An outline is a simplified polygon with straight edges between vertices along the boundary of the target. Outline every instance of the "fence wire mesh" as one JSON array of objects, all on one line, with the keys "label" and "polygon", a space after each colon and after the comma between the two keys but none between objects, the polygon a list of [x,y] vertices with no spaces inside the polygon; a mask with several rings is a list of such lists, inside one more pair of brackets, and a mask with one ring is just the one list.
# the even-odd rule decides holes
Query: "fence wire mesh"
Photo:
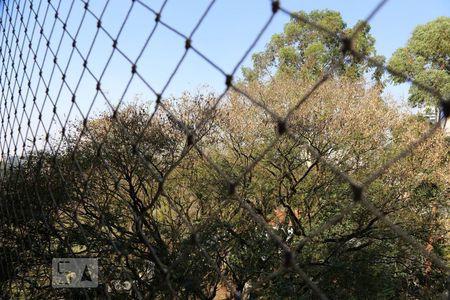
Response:
[{"label": "fence wire mesh", "polygon": [[[261,2],[267,9],[269,17],[234,64],[223,68],[196,45],[196,33],[219,0],[207,4],[190,32],[184,33],[165,21],[165,10],[170,0],[159,3],[137,0],[120,3],[123,19],[107,19],[113,1],[57,1],[3,0],[1,5],[0,80],[2,89],[0,111],[1,185],[0,200],[1,227],[0,240],[0,296],[5,299],[60,299],[64,298],[115,299],[119,296],[141,299],[153,298],[248,299],[262,297],[307,298],[334,299],[342,288],[337,277],[329,279],[336,285],[324,287],[321,278],[326,275],[328,261],[305,260],[305,251],[314,252],[319,242],[343,244],[371,229],[373,224],[392,233],[387,239],[396,240],[398,246],[413,249],[411,260],[422,260],[441,278],[448,276],[448,261],[428,246],[427,240],[410,233],[384,204],[400,199],[383,199],[384,205],[372,201],[366,193],[401,160],[412,156],[421,145],[433,138],[446,118],[427,129],[404,147],[366,172],[364,177],[353,176],[350,170],[316,147],[293,123],[297,122],[298,112],[332,79],[335,66],[330,67],[293,102],[286,102],[287,109],[281,114],[260,94],[251,92],[237,78],[239,70],[276,16],[282,13],[340,41],[342,53],[405,79],[412,84],[436,97],[445,115],[449,114],[449,103],[434,89],[357,51],[352,40],[388,1],[381,1],[350,36],[342,35],[285,8],[280,1]],[[267,187],[255,185],[251,179],[259,166],[269,164],[280,166],[273,153],[281,143],[290,143],[308,157],[301,162],[307,176],[320,166],[328,171],[348,199],[326,198],[322,205],[333,207],[318,223],[307,228],[307,223],[282,196],[277,203],[285,212],[279,225],[270,218],[276,208],[266,208],[250,196],[250,189],[263,198],[269,193]],[[246,156],[246,163],[233,168],[218,159],[225,145],[221,138],[229,133],[217,127],[216,121],[223,116],[222,107],[234,97],[241,99],[258,116],[264,116],[274,129],[271,137],[261,142],[259,150]],[[173,103],[167,92],[188,56],[194,56],[220,73],[226,86],[221,95],[199,94],[194,102],[198,107],[188,113],[181,108],[185,103]],[[87,289],[52,288],[51,260],[59,257],[99,257],[99,287]],[[184,49],[178,58],[163,62],[163,69],[148,70],[144,62],[152,56],[152,44],[163,32]],[[122,42],[128,23],[142,21],[141,48],[132,47]],[[356,212],[363,212],[369,219],[351,234],[343,236],[341,224],[347,218],[352,219]],[[136,84],[141,85],[146,106],[137,107],[126,103]],[[292,198],[302,180],[293,176],[294,184],[289,194]],[[105,104],[108,112],[95,115],[100,101]],[[353,263],[342,256],[341,270]],[[99,44],[110,44],[108,52],[98,49]],[[264,129],[242,125],[240,131]],[[208,144],[218,144],[217,153],[209,149]],[[362,240],[353,250],[363,249],[366,241]],[[156,84],[153,73],[162,73]],[[211,131],[217,132],[218,138],[211,138]],[[244,114],[234,116],[244,122]],[[114,86],[115,93],[107,92]]]}]

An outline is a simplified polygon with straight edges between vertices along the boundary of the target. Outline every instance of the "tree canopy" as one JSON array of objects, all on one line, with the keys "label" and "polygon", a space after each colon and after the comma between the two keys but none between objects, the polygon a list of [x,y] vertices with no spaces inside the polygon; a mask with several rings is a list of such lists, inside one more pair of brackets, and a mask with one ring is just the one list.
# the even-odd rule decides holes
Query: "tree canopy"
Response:
[{"label": "tree canopy", "polygon": [[[342,51],[341,39],[350,37],[354,34],[355,28],[362,27],[353,38],[352,48],[365,56],[370,56],[380,62],[384,61],[383,56],[377,56],[374,45],[375,39],[370,33],[370,26],[363,21],[358,21],[354,28],[349,28],[339,12],[330,10],[315,10],[308,13],[301,11],[296,13],[296,17],[292,17],[290,22],[285,25],[282,33],[274,34],[264,50],[253,55],[253,68],[243,68],[244,77],[248,80],[263,79],[269,76],[282,74],[308,80],[314,80],[325,72],[331,71],[335,75],[353,79],[361,79],[365,73],[372,70],[373,79],[380,80],[382,72],[365,61],[350,54]],[[317,25],[326,30],[319,29]]]},{"label": "tree canopy", "polygon": [[[364,189],[364,196],[374,207],[398,226],[406,229],[409,235],[448,263],[449,251],[448,219],[445,210],[448,205],[450,177],[448,144],[439,130],[415,146],[411,154],[399,160],[392,160],[430,127],[423,120],[402,111],[380,93],[382,86],[366,84],[365,74],[374,69],[364,61],[342,52],[339,38],[353,34],[336,11],[301,12],[286,25],[283,33],[273,36],[265,51],[254,55],[253,69],[244,69],[245,81],[221,97],[222,103],[211,93],[185,94],[172,101],[161,102],[155,112],[138,101],[67,126],[60,141],[49,140],[50,148],[32,153],[17,165],[4,165],[0,174],[0,252],[6,255],[0,257],[0,299],[231,299],[227,284],[245,299],[312,299],[316,297],[308,282],[286,259],[288,252],[270,238],[267,227],[294,253],[290,258],[325,294],[337,299],[432,299],[445,290],[448,274],[399,237],[381,218],[354,201],[352,188],[327,162],[361,183],[387,162],[391,165]],[[53,289],[50,280],[52,257],[100,257],[100,286],[96,289]],[[448,49],[445,43],[432,51],[418,47],[419,40],[438,36],[420,27],[407,45],[419,54],[408,57],[420,66],[398,65],[412,75],[423,76],[439,87],[448,74]],[[365,24],[354,40],[354,50],[375,57],[374,40]],[[293,109],[308,91],[311,81],[329,70],[334,74],[303,101],[300,109]],[[281,134],[275,117],[262,107],[266,107],[281,117],[289,113],[288,134]],[[326,225],[347,207],[354,207],[330,226]],[[308,23],[321,25],[339,36],[331,36]],[[126,282],[131,286],[128,290],[116,288],[113,282]],[[443,19],[433,32],[446,31]],[[407,46],[397,53],[414,53]],[[229,180],[237,184],[230,193]],[[442,79],[434,83],[431,73]],[[380,78],[379,70],[374,70],[374,76]],[[394,56],[394,64],[403,60]],[[284,271],[272,276],[282,266]]]},{"label": "tree canopy", "polygon": [[[238,92],[231,92],[221,105],[212,110],[213,96],[185,94],[175,105],[165,105],[168,113],[159,111],[155,116],[145,106],[132,104],[114,113],[105,113],[86,122],[75,125],[68,130],[71,134],[59,153],[38,153],[1,180],[0,203],[0,245],[5,253],[23,253],[15,261],[1,260],[0,288],[2,298],[84,298],[83,292],[75,289],[53,289],[45,276],[51,257],[76,255],[100,257],[101,286],[96,290],[83,291],[91,298],[141,297],[145,299],[168,299],[175,294],[182,299],[214,299],[226,285],[217,273],[218,268],[235,289],[251,298],[279,298],[295,296],[300,299],[310,299],[315,296],[303,278],[294,272],[276,277],[266,285],[250,290],[255,283],[277,269],[283,260],[283,252],[267,235],[265,229],[250,216],[237,199],[251,205],[284,242],[293,249],[326,221],[351,203],[351,189],[324,164],[308,153],[302,145],[305,141],[326,159],[354,178],[362,180],[382,163],[389,160],[422,132],[427,125],[418,119],[400,113],[393,107],[380,100],[377,88],[367,89],[364,85],[340,79],[327,81],[293,116],[290,126],[296,138],[281,136],[254,167],[250,168],[276,136],[271,117]],[[401,242],[389,227],[362,207],[358,207],[339,223],[296,250],[296,261],[324,292],[342,299],[423,298],[444,291],[445,277],[441,270],[426,262],[413,248]],[[441,135],[437,134],[416,149],[413,156],[401,161],[373,183],[365,194],[378,209],[404,227],[423,244],[429,243],[439,255],[445,256],[444,216],[431,216],[429,205],[443,206],[448,196],[447,149]],[[266,105],[282,116],[306,91],[308,86],[298,79],[278,78],[268,84],[252,83],[244,87],[247,94],[262,99]],[[230,179],[241,177],[233,199],[229,198],[229,188],[199,152],[192,151],[183,129],[173,116],[187,124],[196,124],[207,115],[207,121],[196,132],[203,137],[197,145]],[[111,282],[130,280],[133,288],[129,291],[115,290]],[[428,170],[417,175],[418,170]]]},{"label": "tree canopy", "polygon": [[[446,99],[450,99],[450,17],[440,17],[430,22],[416,27],[405,46],[396,50],[392,56],[388,63],[389,67],[416,80],[426,86],[432,87],[437,91]],[[410,86],[409,103],[415,107],[423,105],[430,107],[436,107],[438,99],[428,92],[414,85]],[[406,77],[393,75],[391,80],[395,83],[402,83],[406,81]]]}]

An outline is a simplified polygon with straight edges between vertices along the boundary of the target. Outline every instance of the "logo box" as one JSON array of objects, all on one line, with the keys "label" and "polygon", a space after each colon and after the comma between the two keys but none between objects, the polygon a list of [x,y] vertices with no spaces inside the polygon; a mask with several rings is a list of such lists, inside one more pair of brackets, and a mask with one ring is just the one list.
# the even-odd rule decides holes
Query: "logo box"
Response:
[{"label": "logo box", "polygon": [[52,288],[96,288],[98,285],[98,258],[52,258]]}]

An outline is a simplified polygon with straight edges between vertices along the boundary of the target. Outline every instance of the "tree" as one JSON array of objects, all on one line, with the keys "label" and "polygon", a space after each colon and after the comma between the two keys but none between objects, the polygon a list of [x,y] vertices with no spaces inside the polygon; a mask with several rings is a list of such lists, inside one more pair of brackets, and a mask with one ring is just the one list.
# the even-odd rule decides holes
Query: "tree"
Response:
[{"label": "tree", "polygon": [[[315,10],[309,13],[301,12],[297,13],[298,18],[291,18],[290,22],[286,24],[282,33],[274,34],[263,52],[253,54],[253,68],[243,68],[244,77],[248,80],[263,79],[274,74],[282,74],[313,81],[325,72],[330,71],[335,75],[355,79],[362,78],[365,73],[374,68],[367,62],[350,54],[342,51],[342,44],[340,38],[349,37],[355,32],[354,28],[347,27],[339,12],[328,10]],[[374,44],[376,39],[370,34],[370,26],[363,21],[359,21],[355,26],[356,29],[361,26],[361,30],[354,36],[352,48],[365,56],[371,56],[382,63],[385,58],[376,55]],[[379,80],[382,73],[376,68],[372,78]],[[317,28],[310,24],[316,24],[330,31],[332,35]]]},{"label": "tree", "polygon": [[[424,85],[434,88],[443,97],[449,101],[450,97],[450,17],[440,17],[435,20],[415,28],[405,47],[400,48],[395,51],[388,63],[389,67],[414,79]],[[430,108],[434,108],[438,106],[438,99],[433,95],[415,85],[411,85],[408,99],[410,104],[415,107],[424,106]],[[406,77],[394,75],[391,76],[393,82],[397,84],[406,82]]]},{"label": "tree", "polygon": [[[9,256],[1,259],[0,284],[4,298],[85,299],[86,294],[93,299],[145,298],[166,299],[175,295],[182,299],[213,299],[226,287],[217,269],[239,293],[249,293],[250,298],[290,298],[311,299],[314,295],[304,279],[294,272],[288,272],[251,291],[256,281],[269,275],[283,263],[284,253],[242,206],[243,200],[272,227],[283,242],[297,251],[296,261],[325,293],[344,299],[407,298],[423,298],[443,291],[446,275],[432,264],[426,264],[416,250],[404,243],[380,220],[359,206],[339,223],[299,248],[298,243],[352,201],[350,187],[322,163],[306,152],[302,144],[307,143],[325,158],[356,179],[361,180],[416,138],[427,125],[411,116],[402,114],[382,100],[378,89],[351,81],[333,79],[328,81],[293,113],[289,126],[295,138],[282,135],[254,167],[250,167],[273,141],[276,131],[270,115],[252,103],[240,93],[232,92],[213,110],[214,97],[207,95],[187,95],[155,114],[141,105],[129,105],[114,113],[108,112],[67,129],[68,137],[59,153],[36,153],[19,169],[2,178],[0,196],[1,250]],[[366,195],[375,206],[424,244],[430,243],[438,254],[444,257],[446,241],[441,210],[430,216],[429,205],[444,206],[448,195],[445,189],[449,181],[447,147],[438,133],[418,147],[413,155],[395,164],[366,190]],[[48,275],[51,257],[79,256],[99,257],[102,287],[97,290],[52,289]],[[252,82],[244,86],[247,93],[281,115],[285,114],[308,89],[301,79],[279,77],[267,83]],[[231,179],[241,178],[232,198],[223,178],[196,149],[200,149]],[[185,135],[186,128],[174,119],[179,119],[202,138],[194,149]],[[132,291],[107,290],[112,281],[132,281]],[[151,268],[150,274],[144,275],[142,271]],[[163,188],[158,176],[165,178]]]},{"label": "tree", "polygon": [[[185,256],[186,245],[191,245],[189,232],[165,200],[158,177],[164,177],[177,161],[181,153],[189,147],[183,131],[171,116],[161,110],[153,114],[143,105],[133,104],[112,112],[105,112],[84,122],[74,123],[68,127],[63,145],[56,144],[49,148],[57,151],[48,150],[28,155],[18,167],[13,167],[0,177],[0,218],[2,225],[0,236],[1,251],[7,256],[0,258],[0,297],[7,298],[58,299],[62,297],[71,299],[100,298],[120,296],[125,291],[109,290],[114,281],[131,281],[133,288],[128,293],[145,298],[167,298],[171,295],[162,266],[167,266],[177,275],[187,271],[179,269],[189,263],[175,263]],[[96,290],[81,291],[77,290],[51,289],[50,277],[41,274],[50,274],[51,257],[91,256],[100,258],[100,273],[102,285]],[[199,95],[198,97],[187,97],[189,101],[178,100],[176,108],[166,103],[165,107],[171,109],[173,114],[182,111],[178,117],[190,124],[203,117],[201,113],[209,110],[200,107],[212,97]],[[185,290],[185,294],[200,298],[210,291],[187,284],[185,276],[173,281],[175,290]],[[217,278],[203,280],[206,272],[212,273],[207,265],[196,264],[196,282],[205,282],[204,287],[213,287],[218,284]],[[178,179],[165,179],[168,191],[175,189]],[[197,134],[208,130],[207,124]],[[143,272],[150,267],[151,276]],[[182,207],[189,205],[187,200]],[[158,258],[162,264],[156,264]]]},{"label": "tree", "polygon": [[[245,208],[250,206],[296,254],[293,259],[326,294],[341,299],[430,298],[444,290],[446,274],[417,253],[416,249],[405,243],[380,219],[359,204],[338,223],[311,239],[311,233],[352,203],[352,188],[324,163],[305,149],[307,143],[319,155],[353,178],[361,181],[404,149],[429,126],[419,119],[400,111],[381,95],[379,86],[369,86],[362,75],[371,67],[340,50],[339,40],[293,19],[283,34],[275,36],[265,52],[256,55],[254,69],[246,71],[247,79],[240,83],[240,89],[282,117],[306,94],[310,82],[335,65],[334,75],[304,101],[299,109],[293,111],[287,125],[290,134],[279,135],[272,115],[238,91],[230,90],[216,107],[215,95],[203,93],[192,95],[187,93],[169,103],[163,102],[156,113],[141,105],[131,104],[116,111],[106,112],[67,128],[63,144],[48,148],[58,150],[31,154],[20,169],[13,169],[0,176],[0,250],[9,257],[0,258],[0,298],[71,299],[137,298],[150,299],[214,299],[226,285],[219,271],[233,288],[250,299],[263,298],[271,299],[286,298],[310,299],[316,297],[305,280],[295,272],[285,272],[255,288],[255,282],[268,277],[282,265],[289,268],[283,250]],[[365,196],[381,212],[423,244],[428,244],[442,258],[448,253],[445,219],[441,212],[448,198],[448,149],[440,131],[415,147],[413,154],[395,163],[365,190]],[[55,257],[84,256],[100,257],[101,288],[95,290],[53,289],[50,284],[49,261]],[[317,11],[301,16],[341,34],[351,35],[337,12]],[[354,48],[369,55],[375,54],[367,25],[356,37]],[[105,287],[112,282],[131,281],[132,290],[124,291]],[[239,183],[231,190],[224,176]],[[437,209],[430,213],[430,204]]]},{"label": "tree", "polygon": [[[340,79],[328,81],[309,98],[292,116],[290,126],[294,139],[283,136],[250,172],[241,179],[242,189],[238,189],[238,197],[247,201],[271,224],[278,224],[278,233],[288,245],[293,246],[350,202],[351,195],[349,187],[324,165],[304,150],[302,143],[308,143],[323,157],[354,178],[362,180],[404,148],[408,143],[418,137],[428,125],[413,117],[402,113],[382,99],[377,88],[367,89],[366,85]],[[298,254],[298,263],[319,285],[321,290],[340,299],[414,298],[423,298],[441,292],[445,284],[445,273],[433,266],[429,274],[421,256],[401,241],[381,220],[359,207],[341,222],[301,249]],[[448,167],[446,144],[440,133],[415,150],[413,155],[393,166],[366,191],[365,196],[381,211],[425,245],[431,240],[435,251],[445,258],[443,248],[448,240],[443,237],[445,216],[430,217],[430,205],[445,206],[446,186],[450,179],[444,170]],[[273,140],[276,133],[270,115],[238,93],[231,96],[226,120],[220,121],[226,134],[223,142],[230,151],[216,150],[214,160],[232,177],[245,171]],[[306,91],[305,83],[298,79],[276,78],[267,83],[251,83],[246,86],[246,93],[280,115],[284,115]],[[295,293],[298,298],[313,297],[302,279],[292,276],[278,277],[266,288],[254,291],[254,298],[264,295],[274,299]],[[247,262],[226,261],[233,273]],[[251,284],[260,276],[248,272],[244,278]],[[423,186],[435,186],[432,193],[420,194]],[[279,209],[285,212],[280,218],[275,215]],[[274,263],[273,268],[277,267],[277,258],[266,263]],[[269,252],[263,257],[271,257]],[[252,263],[257,266],[256,258]]]}]

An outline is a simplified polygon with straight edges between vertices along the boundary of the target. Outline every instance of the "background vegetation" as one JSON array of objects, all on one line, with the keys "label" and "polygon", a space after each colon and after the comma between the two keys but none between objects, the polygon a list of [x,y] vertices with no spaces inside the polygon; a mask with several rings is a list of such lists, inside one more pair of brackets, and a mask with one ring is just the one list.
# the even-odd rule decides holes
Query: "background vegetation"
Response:
[{"label": "background vegetation", "polygon": [[[303,22],[293,19],[281,33],[273,36],[265,51],[254,55],[254,65],[243,70],[244,78],[238,85],[241,92],[231,91],[216,105],[216,95],[200,92],[173,99],[155,113],[139,101],[112,112],[106,112],[92,119],[71,125],[63,144],[54,141],[54,151],[36,152],[16,166],[4,166],[0,192],[0,252],[0,296],[11,300],[33,294],[33,298],[102,298],[123,299],[130,297],[166,299],[176,295],[182,299],[211,299],[228,296],[226,283],[216,270],[221,271],[234,289],[252,299],[309,299],[317,297],[298,273],[283,273],[259,287],[256,282],[278,269],[285,259],[283,250],[267,236],[267,231],[248,214],[242,203],[249,205],[272,227],[283,242],[296,251],[295,261],[327,295],[334,299],[431,299],[444,292],[447,274],[402,240],[378,218],[359,205],[336,225],[306,243],[301,243],[318,227],[352,203],[352,189],[328,167],[305,150],[305,142],[325,159],[353,178],[362,180],[401,151],[431,126],[427,122],[396,107],[394,99],[382,95],[383,80],[404,81],[400,77],[384,78],[382,70],[341,50],[339,40],[331,38]],[[365,191],[365,195],[376,207],[420,242],[448,261],[449,146],[443,132],[439,130],[407,156],[395,164]],[[388,64],[435,87],[443,94],[447,93],[450,73],[448,18],[442,18],[417,28],[408,44],[396,52]],[[51,258],[68,256],[99,257],[101,286],[93,290],[51,289]],[[353,34],[336,11],[299,12],[299,16],[345,36]],[[369,26],[359,22],[362,27],[352,47],[381,62],[385,59],[376,55]],[[282,116],[292,111],[289,120],[290,135],[280,135],[272,116],[250,101],[249,97]],[[331,77],[303,103],[300,109],[291,110],[325,71]],[[410,103],[426,102],[438,106],[437,100],[412,87]],[[112,280],[133,281],[132,291],[114,290]],[[223,174],[240,183],[231,191],[223,179]],[[203,153],[222,171],[222,175],[215,171]],[[428,40],[441,42],[430,48]],[[186,140],[186,131],[196,132]],[[193,139],[199,141],[194,148]]]}]

